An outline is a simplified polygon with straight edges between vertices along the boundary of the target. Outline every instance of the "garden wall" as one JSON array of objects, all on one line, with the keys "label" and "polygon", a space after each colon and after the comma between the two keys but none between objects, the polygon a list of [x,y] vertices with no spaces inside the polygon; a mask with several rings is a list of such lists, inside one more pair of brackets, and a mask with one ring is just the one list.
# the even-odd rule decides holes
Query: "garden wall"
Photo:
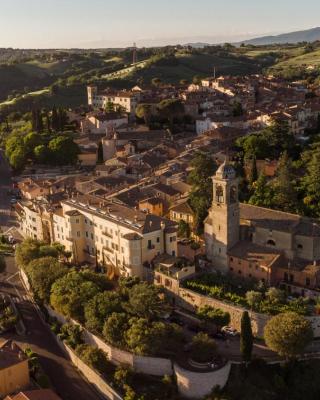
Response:
[{"label": "garden wall", "polygon": [[[176,295],[176,305],[194,312],[196,307],[201,307],[207,305],[211,306],[215,308],[219,308],[230,314],[231,321],[230,324],[235,328],[240,331],[241,327],[241,319],[243,311],[248,311],[251,319],[253,334],[258,337],[263,337],[264,328],[267,322],[271,317],[271,316],[264,314],[253,312],[244,308],[240,307],[200,294],[188,289],[183,288],[179,288],[179,295]],[[316,338],[320,337],[320,316],[306,317],[311,322],[315,339]]]},{"label": "garden wall", "polygon": [[[156,376],[173,375],[172,361],[168,359],[153,357],[138,356],[132,353],[119,349],[108,344],[95,335],[94,335],[83,327],[83,340],[88,344],[97,347],[105,352],[111,362],[117,365],[121,364],[125,364],[133,368],[137,372]],[[51,317],[55,317],[61,324],[71,323],[78,324],[76,321],[68,320],[63,316],[55,311],[50,306],[46,306],[48,312]]]},{"label": "garden wall", "polygon": [[201,399],[211,393],[214,387],[218,386],[222,388],[225,386],[228,380],[231,368],[231,364],[229,361],[225,366],[218,370],[210,372],[204,373],[197,373],[185,370],[176,364],[174,365],[174,369],[177,381],[178,389],[180,394],[186,398],[197,399]]},{"label": "garden wall", "polygon": [[100,375],[100,374],[93,370],[80,359],[71,348],[57,338],[57,342],[62,349],[68,356],[73,364],[78,368],[85,377],[106,399],[111,400],[123,400],[121,396],[109,385],[106,382]]},{"label": "garden wall", "polygon": [[[232,304],[220,301],[212,298],[208,296],[202,295],[188,289],[179,288],[179,294],[176,299],[176,304],[184,308],[194,311],[196,307],[201,307],[206,305],[221,309],[226,312],[230,314],[231,321],[230,324],[239,331],[241,327],[241,318],[243,313],[246,309],[232,305]],[[249,312],[252,324],[252,329],[255,336],[262,337],[265,324],[271,318],[264,314],[255,313],[248,310]]]}]

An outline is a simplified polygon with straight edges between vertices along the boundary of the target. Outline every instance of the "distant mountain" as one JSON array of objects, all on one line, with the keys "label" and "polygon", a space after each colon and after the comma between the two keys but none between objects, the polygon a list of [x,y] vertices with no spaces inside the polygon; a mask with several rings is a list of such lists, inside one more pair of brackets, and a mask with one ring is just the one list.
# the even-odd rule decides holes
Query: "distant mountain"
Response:
[{"label": "distant mountain", "polygon": [[240,43],[254,45],[259,45],[282,44],[287,44],[285,43],[293,44],[301,42],[312,42],[320,40],[320,27],[310,29],[292,32],[290,33],[281,34],[274,36],[265,36],[246,40]]}]

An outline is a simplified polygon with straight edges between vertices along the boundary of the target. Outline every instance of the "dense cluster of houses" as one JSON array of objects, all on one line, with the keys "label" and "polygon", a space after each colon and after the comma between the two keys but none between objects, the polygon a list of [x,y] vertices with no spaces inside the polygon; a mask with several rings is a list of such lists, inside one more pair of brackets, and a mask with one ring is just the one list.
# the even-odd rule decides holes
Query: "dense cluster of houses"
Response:
[{"label": "dense cluster of houses", "polygon": [[[207,78],[196,84],[151,86],[146,88],[137,86],[131,90],[118,92],[110,90],[100,91],[94,86],[88,86],[88,109],[70,111],[69,119],[77,123],[79,130],[76,142],[80,149],[79,160],[80,172],[53,177],[43,175],[25,177],[17,182],[23,198],[16,206],[21,232],[24,236],[63,244],[74,262],[103,265],[109,276],[120,275],[145,277],[148,268],[165,255],[171,259],[187,254],[191,257],[193,253],[178,244],[178,224],[182,220],[189,224],[192,232],[195,217],[188,200],[191,187],[187,179],[191,161],[197,150],[211,155],[221,168],[214,179],[214,202],[206,223],[205,238],[198,238],[201,248],[214,267],[249,278],[263,279],[267,284],[285,283],[292,287],[313,290],[318,289],[320,255],[317,254],[319,230],[317,223],[299,217],[239,204],[237,184],[233,169],[224,163],[226,151],[232,147],[236,139],[269,126],[275,120],[287,120],[290,131],[298,140],[303,139],[307,131],[317,125],[320,111],[320,99],[300,82],[289,83],[281,79],[259,75],[254,76]],[[136,108],[141,103],[148,104],[148,110],[155,118],[159,112],[157,105],[164,99],[179,99],[184,107],[184,113],[194,123],[180,124],[179,131],[175,134],[169,129],[151,129],[135,117]],[[277,168],[277,160],[257,160],[257,168],[272,178]]]}]

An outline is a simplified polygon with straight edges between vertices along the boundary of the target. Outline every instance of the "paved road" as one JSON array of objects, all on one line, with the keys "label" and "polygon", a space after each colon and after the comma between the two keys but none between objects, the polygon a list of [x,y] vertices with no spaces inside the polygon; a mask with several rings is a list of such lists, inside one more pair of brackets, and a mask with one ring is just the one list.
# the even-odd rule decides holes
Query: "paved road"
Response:
[{"label": "paved road", "polygon": [[96,400],[101,398],[95,390],[93,386],[86,382],[80,374],[66,358],[54,339],[47,325],[43,323],[36,309],[33,304],[29,299],[28,294],[21,283],[13,257],[7,257],[7,269],[6,273],[1,275],[0,290],[11,295],[21,314],[26,327],[27,334],[22,336],[9,334],[8,337],[13,338],[22,348],[31,347],[33,351],[37,353],[41,364],[45,372],[49,377],[56,392],[65,400]]},{"label": "paved road", "polygon": [[[22,348],[31,347],[39,356],[40,362],[45,372],[49,377],[57,393],[65,400],[96,400],[101,398],[92,386],[80,375],[76,369],[64,356],[62,351],[53,338],[50,331],[40,318],[21,282],[18,274],[18,270],[15,264],[13,257],[7,257],[7,268],[6,272],[0,275],[0,291],[10,294],[13,298],[23,318],[27,330],[27,334],[23,336],[13,335],[1,337],[0,339],[13,338]],[[4,232],[15,223],[13,216],[10,213],[10,196],[6,193],[12,187],[10,169],[5,161],[0,151],[0,229]]]}]

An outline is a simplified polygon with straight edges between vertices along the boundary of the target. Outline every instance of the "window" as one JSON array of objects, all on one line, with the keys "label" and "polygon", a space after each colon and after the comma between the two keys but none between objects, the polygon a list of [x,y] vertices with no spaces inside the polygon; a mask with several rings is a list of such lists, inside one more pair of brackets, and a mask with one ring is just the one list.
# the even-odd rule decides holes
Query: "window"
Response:
[{"label": "window", "polygon": [[76,224],[79,224],[79,219],[76,219]]},{"label": "window", "polygon": [[298,244],[297,247],[300,251],[301,250],[303,249],[303,245],[302,244]]},{"label": "window", "polygon": [[242,273],[242,271],[240,270],[238,270],[238,274],[241,275]]},{"label": "window", "polygon": [[88,232],[87,231],[85,232],[87,239],[88,237]]},{"label": "window", "polygon": [[306,278],[306,286],[310,286],[311,283],[310,278]]},{"label": "window", "polygon": [[233,257],[230,257],[230,261],[233,262]]},{"label": "window", "polygon": [[267,242],[267,245],[275,247],[276,245],[275,241],[271,239],[270,238]]},{"label": "window", "polygon": [[172,254],[172,256],[175,257],[176,253],[173,249]]},{"label": "window", "polygon": [[92,241],[94,238],[94,236],[92,232],[91,235],[90,234]]},{"label": "window", "polygon": [[223,189],[221,185],[216,185],[216,202],[221,203],[225,202],[224,201],[224,194]]},{"label": "window", "polygon": [[236,203],[237,201],[237,190],[236,186],[232,186],[230,190],[230,202],[232,203]]},{"label": "window", "polygon": [[160,243],[160,237],[157,237],[157,243]]},{"label": "window", "polygon": [[81,235],[80,231],[77,231],[77,237],[80,237]]}]

